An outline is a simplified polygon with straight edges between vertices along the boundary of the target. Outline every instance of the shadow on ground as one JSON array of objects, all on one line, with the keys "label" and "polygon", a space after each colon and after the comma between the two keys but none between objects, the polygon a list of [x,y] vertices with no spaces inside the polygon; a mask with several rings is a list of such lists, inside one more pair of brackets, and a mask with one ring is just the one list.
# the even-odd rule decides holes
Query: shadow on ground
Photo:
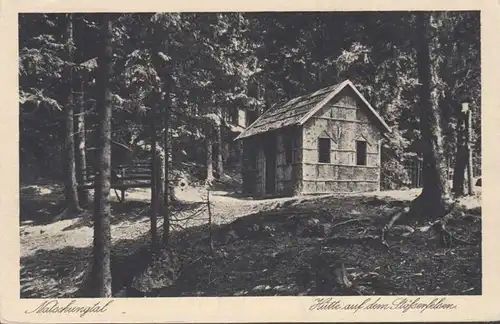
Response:
[{"label": "shadow on ground", "polygon": [[[25,225],[46,225],[55,222],[55,218],[64,211],[64,196],[62,186],[51,184],[52,185],[36,186],[28,186],[21,188],[20,195],[20,224]],[[149,200],[137,200],[129,198],[123,202],[115,200],[111,200],[111,207],[112,215],[111,224],[116,225],[125,222],[135,222],[150,217],[151,210]],[[78,218],[78,221],[64,229],[64,231],[73,230],[83,227],[92,227],[92,204],[91,204],[83,213],[69,216],[66,214],[65,219],[74,218]],[[204,202],[190,202],[178,201],[171,205],[171,212],[189,214],[206,205]]]},{"label": "shadow on ground", "polygon": [[56,184],[46,184],[42,186],[33,185],[31,186],[22,186],[20,189],[20,223],[30,223],[34,225],[39,225],[51,223],[54,217],[62,212],[64,208],[64,202],[63,187]]},{"label": "shadow on ground", "polygon": [[[208,226],[204,225],[173,233],[170,242],[177,259],[159,260],[159,265],[151,265],[149,249],[150,236],[146,235],[137,240],[122,240],[113,245],[112,269],[114,294],[121,297],[154,296],[226,296],[369,295],[481,295],[481,218],[477,216],[478,210],[465,210],[448,224],[448,230],[469,244],[455,242],[450,246],[442,247],[438,235],[423,224],[413,223],[407,224],[413,229],[412,233],[393,231],[387,235],[388,248],[379,241],[380,230],[394,211],[409,203],[402,201],[361,196],[357,197],[327,197],[281,204],[276,209],[242,217],[227,225],[214,226],[212,233],[214,249],[210,250]],[[40,251],[21,260],[21,297],[74,297],[78,286],[84,278],[91,253],[91,248],[77,249],[68,247],[57,251]],[[345,290],[334,288],[335,264],[344,264],[347,278],[361,290]],[[172,284],[158,286],[158,277],[172,276],[172,272],[176,273]],[[142,291],[133,284],[134,280],[155,286]],[[131,204],[137,209],[143,206]],[[192,204],[182,206],[189,208]]]},{"label": "shadow on ground", "polygon": [[[128,200],[122,203],[114,201],[111,202],[111,225],[115,225],[120,224],[126,222],[135,222],[140,221],[148,217],[150,212],[150,206],[149,202],[134,200]],[[92,227],[93,222],[92,219],[92,210],[82,214],[78,221],[71,225],[63,229],[63,231],[75,230],[84,227]]]},{"label": "shadow on ground", "polygon": [[[66,247],[58,250],[41,250],[27,257],[21,258],[20,279],[20,287],[21,298],[68,298],[77,297],[81,285],[88,273],[92,255],[92,247],[81,248]],[[137,240],[122,240],[115,243],[112,249],[112,264],[113,292],[130,283],[134,274],[140,272],[148,264],[148,252],[147,235]],[[130,262],[126,268],[123,267],[125,259],[129,260],[133,255],[135,262]],[[140,253],[141,249],[147,253]]]}]

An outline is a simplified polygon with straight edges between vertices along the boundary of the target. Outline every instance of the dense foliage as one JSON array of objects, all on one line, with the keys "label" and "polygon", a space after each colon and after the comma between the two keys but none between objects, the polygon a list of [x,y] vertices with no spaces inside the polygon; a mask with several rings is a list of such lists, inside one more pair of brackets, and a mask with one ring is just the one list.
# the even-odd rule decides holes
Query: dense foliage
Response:
[{"label": "dense foliage", "polygon": [[[203,127],[193,121],[193,117],[211,114],[230,115],[238,106],[259,112],[281,101],[350,78],[394,130],[384,150],[383,174],[396,185],[402,185],[408,176],[403,165],[421,152],[417,113],[418,105],[416,54],[414,41],[415,19],[411,12],[379,12],[371,13],[170,13],[114,15],[113,23],[113,77],[111,81],[115,111],[113,115],[113,142],[127,147],[141,140],[148,141],[150,129],[147,117],[153,109],[163,113],[167,108],[176,152],[186,152],[185,156],[196,156],[193,151],[201,148],[184,145],[184,138],[204,140]],[[82,88],[90,150],[97,122],[94,112],[96,92],[95,80],[98,33],[96,14],[76,14],[74,43],[65,42],[66,15],[61,14],[25,14],[20,16],[19,50],[21,154],[23,176],[58,176],[62,136],[61,125],[70,76],[84,80]],[[447,156],[452,164],[456,148],[456,130],[461,101],[469,101],[474,111],[474,153],[476,173],[480,170],[481,125],[480,120],[480,55],[479,14],[470,12],[439,12],[432,15],[431,57],[436,78],[433,83],[439,96]],[[69,59],[66,55],[69,46],[75,46],[75,58]],[[69,68],[73,70],[72,75],[64,72]],[[163,132],[165,127],[158,127],[157,132]],[[41,170],[33,169],[37,164]]]}]

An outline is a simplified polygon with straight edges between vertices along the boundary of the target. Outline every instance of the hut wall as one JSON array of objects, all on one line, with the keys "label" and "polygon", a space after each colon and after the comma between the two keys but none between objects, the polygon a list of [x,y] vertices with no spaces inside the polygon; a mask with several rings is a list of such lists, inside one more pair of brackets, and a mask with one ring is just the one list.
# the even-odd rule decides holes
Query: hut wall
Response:
[{"label": "hut wall", "polygon": [[243,142],[242,163],[241,167],[242,177],[242,188],[244,193],[249,194],[253,194],[255,190],[255,182],[253,181],[255,170],[254,165],[253,167],[254,162],[252,159],[252,154],[254,150],[253,144],[251,139],[244,139]]},{"label": "hut wall", "polygon": [[265,195],[265,173],[266,169],[265,160],[264,148],[262,145],[262,143],[258,143],[257,147],[258,147],[255,157],[257,162],[256,163],[257,167],[253,181],[255,181],[255,187],[256,185],[255,194],[257,196],[261,196]]},{"label": "hut wall", "polygon": [[[302,129],[295,129],[286,128],[278,132],[255,136],[244,140],[243,159],[242,171],[243,177],[243,189],[245,193],[250,194],[256,197],[281,196],[291,196],[301,192],[302,166],[301,162],[302,158],[302,148],[301,141]],[[266,158],[264,145],[269,145],[273,139],[274,136],[276,145],[274,150],[276,157],[276,169],[274,173],[275,177],[275,192],[271,194],[266,193]],[[293,154],[293,159],[291,162],[286,160],[286,141],[294,138],[296,145]]]},{"label": "hut wall", "polygon": [[287,163],[286,159],[285,146],[285,141],[287,140],[287,136],[286,132],[279,132],[277,139],[277,146],[276,173],[276,181],[277,185],[276,189],[277,193],[287,194],[291,194],[292,165]]},{"label": "hut wall", "polygon": [[[302,193],[373,191],[379,189],[380,169],[380,144],[381,136],[380,132],[367,115],[367,108],[350,89],[346,89],[324,107],[303,126],[303,166]],[[318,138],[331,138],[330,163],[319,163]],[[366,165],[356,165],[356,144],[358,140],[366,141]]]},{"label": "hut wall", "polygon": [[[301,129],[295,128],[286,128],[281,130],[277,135],[276,184],[276,194],[279,195],[290,196],[300,192],[299,183],[302,177],[301,174],[302,167],[301,163],[302,159],[302,133]],[[291,154],[292,160],[288,162],[286,158],[287,142],[291,145],[292,151]],[[288,142],[292,140],[292,144]]]},{"label": "hut wall", "polygon": [[243,191],[245,193],[257,196],[264,194],[264,186],[265,164],[263,148],[258,137],[253,137],[244,140],[242,168]]}]

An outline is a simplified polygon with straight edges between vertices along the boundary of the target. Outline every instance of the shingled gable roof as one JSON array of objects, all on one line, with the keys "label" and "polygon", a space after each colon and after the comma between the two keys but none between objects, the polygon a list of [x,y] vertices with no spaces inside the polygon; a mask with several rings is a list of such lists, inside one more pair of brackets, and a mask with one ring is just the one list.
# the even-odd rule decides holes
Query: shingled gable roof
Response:
[{"label": "shingled gable roof", "polygon": [[327,103],[331,100],[346,87],[352,88],[357,95],[368,108],[371,113],[380,123],[387,132],[391,132],[390,128],[370,104],[366,100],[349,79],[341,83],[318,90],[312,93],[295,98],[282,105],[270,109],[265,112],[239,135],[235,140],[246,138],[274,130],[295,125],[303,125]]}]

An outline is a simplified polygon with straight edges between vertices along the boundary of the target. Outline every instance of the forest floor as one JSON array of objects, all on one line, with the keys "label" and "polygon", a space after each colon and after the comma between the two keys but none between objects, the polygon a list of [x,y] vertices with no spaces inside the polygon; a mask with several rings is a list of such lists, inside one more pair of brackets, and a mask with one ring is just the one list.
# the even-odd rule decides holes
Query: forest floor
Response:
[{"label": "forest floor", "polygon": [[[448,229],[459,240],[444,248],[440,243],[439,236],[424,223],[406,222],[412,229],[396,228],[386,237],[388,247],[374,239],[394,212],[405,206],[418,195],[419,190],[390,191],[365,194],[312,196],[261,200],[247,199],[215,187],[210,196],[214,223],[218,224],[213,229],[214,250],[210,251],[208,242],[209,232],[207,222],[206,190],[186,186],[176,192],[180,202],[173,207],[173,228],[170,257],[151,267],[147,251],[149,244],[149,190],[138,190],[128,193],[125,203],[119,203],[113,196],[111,233],[113,242],[112,268],[114,293],[123,296],[201,296],[326,295],[369,294],[385,295],[402,294],[448,295],[481,294],[481,217],[480,194],[462,199],[456,216],[449,222]],[[21,247],[21,297],[28,298],[74,297],[88,270],[92,243],[91,212],[87,211],[73,219],[51,222],[52,218],[62,211],[62,186],[46,183],[22,188],[20,229]],[[347,277],[357,287],[348,291],[336,290],[331,284],[334,275],[327,266],[334,264],[343,264]],[[318,254],[327,255],[327,265],[318,265],[315,258]]]}]

